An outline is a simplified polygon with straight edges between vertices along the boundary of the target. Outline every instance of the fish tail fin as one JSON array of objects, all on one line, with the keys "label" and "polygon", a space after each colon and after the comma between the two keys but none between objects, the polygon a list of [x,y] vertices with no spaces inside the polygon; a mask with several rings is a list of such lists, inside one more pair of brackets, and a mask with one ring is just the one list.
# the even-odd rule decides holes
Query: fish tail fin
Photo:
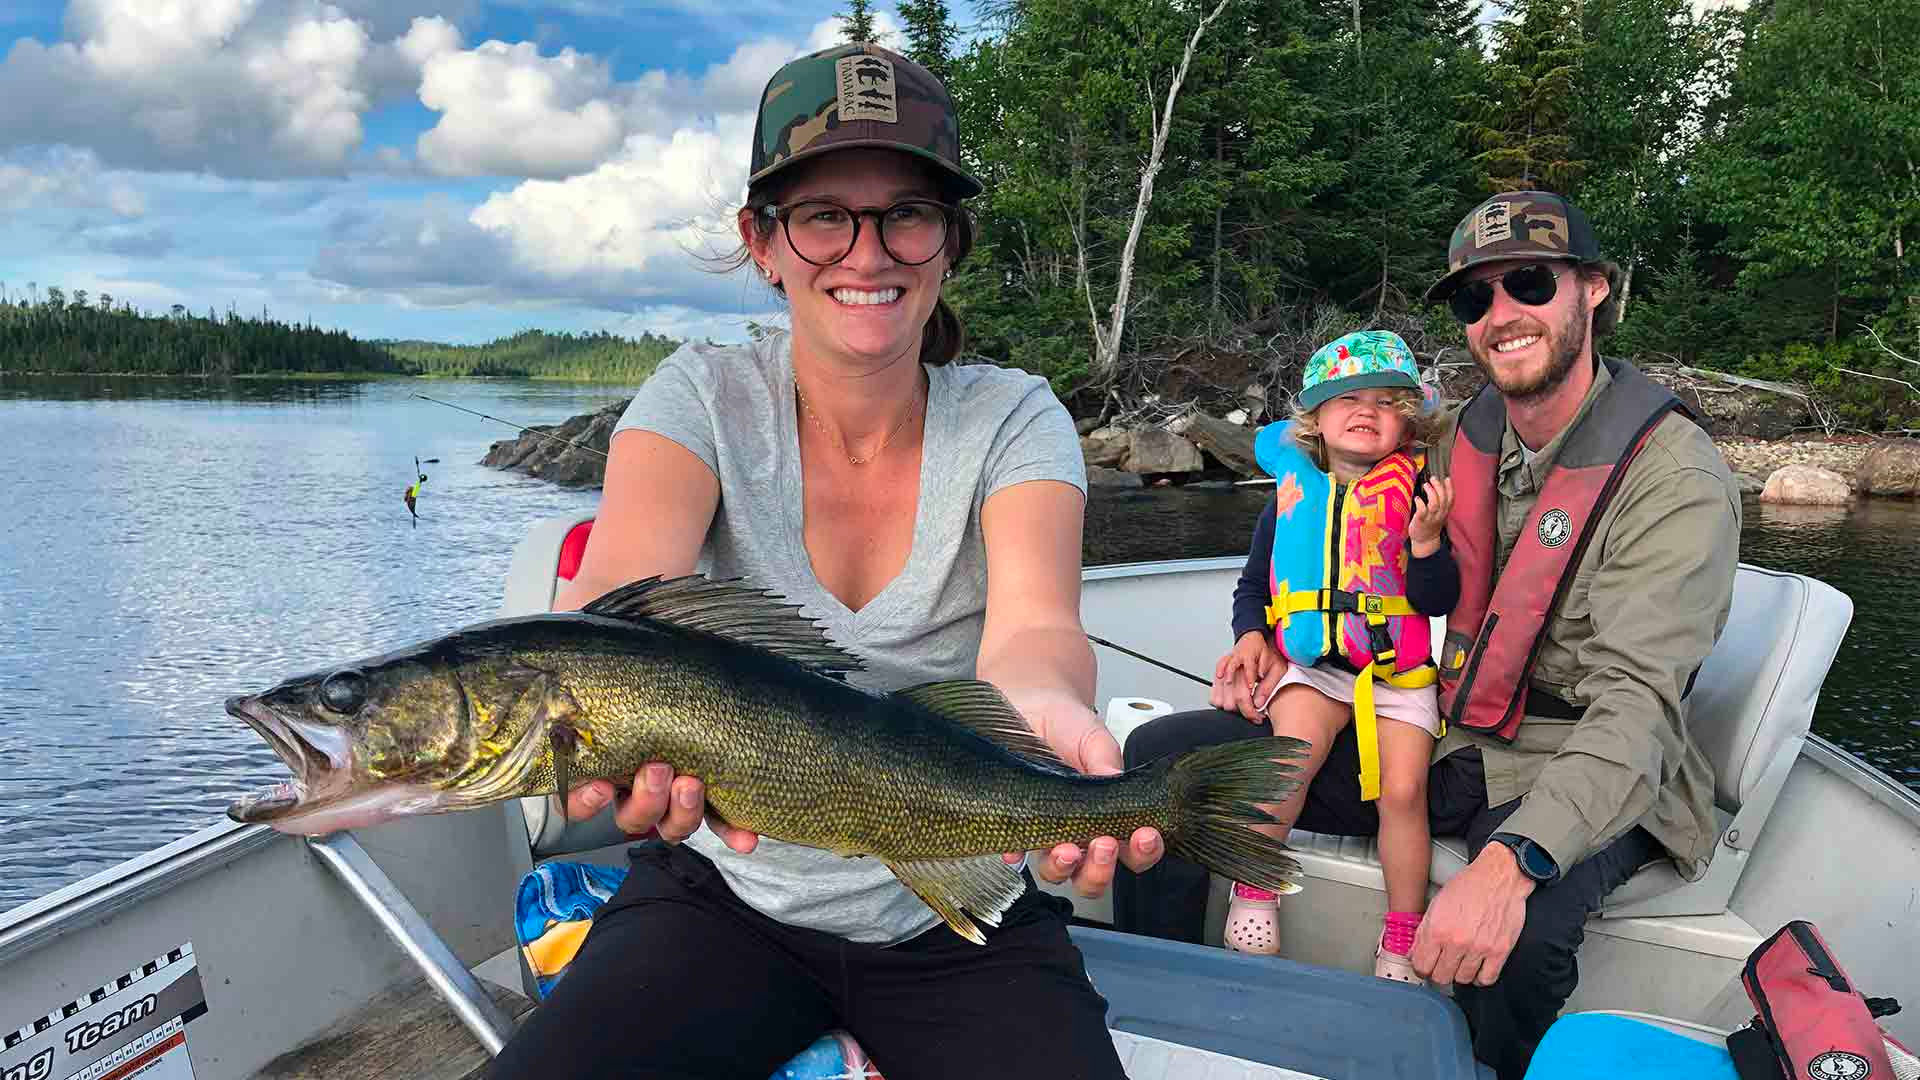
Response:
[{"label": "fish tail fin", "polygon": [[1299,788],[1299,767],[1288,760],[1305,756],[1309,744],[1288,737],[1258,737],[1200,749],[1159,763],[1165,772],[1171,810],[1165,842],[1169,853],[1239,882],[1279,893],[1297,893],[1302,869],[1283,842],[1248,827],[1276,820],[1258,806],[1281,802]]}]

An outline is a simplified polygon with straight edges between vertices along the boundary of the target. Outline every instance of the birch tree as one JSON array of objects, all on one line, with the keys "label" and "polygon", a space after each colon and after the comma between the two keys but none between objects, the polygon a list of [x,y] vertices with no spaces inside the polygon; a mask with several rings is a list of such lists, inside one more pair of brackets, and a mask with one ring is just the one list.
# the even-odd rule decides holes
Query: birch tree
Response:
[{"label": "birch tree", "polygon": [[[1125,332],[1131,290],[1135,254],[1153,198],[1155,179],[1160,172],[1180,90],[1206,29],[1224,12],[1230,0],[1220,0],[1199,22],[1188,41],[1166,94],[1164,109],[1150,113],[1153,125],[1150,153],[1140,176],[1133,217],[1120,257],[1115,297],[1104,321],[1097,308],[1090,282],[1082,273],[1095,342],[1095,357],[1091,373],[1097,384],[1110,384],[1118,373],[1120,352]],[[1077,238],[1083,270],[1086,257],[1085,237]],[[1157,101],[1150,82],[1147,95],[1150,106]]]}]

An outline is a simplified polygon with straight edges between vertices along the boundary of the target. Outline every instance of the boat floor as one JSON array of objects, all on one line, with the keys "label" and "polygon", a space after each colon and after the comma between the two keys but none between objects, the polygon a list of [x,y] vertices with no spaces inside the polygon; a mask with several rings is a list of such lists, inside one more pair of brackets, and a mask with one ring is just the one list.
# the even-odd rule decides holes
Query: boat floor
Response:
[{"label": "boat floor", "polygon": [[[483,1075],[490,1060],[485,1050],[423,978],[414,978],[381,993],[306,1044],[271,1060],[255,1076],[255,1080],[350,1080],[405,1077],[414,1080],[469,1080]],[[481,978],[481,984],[504,1012],[518,1024],[535,1005],[521,994]]]}]

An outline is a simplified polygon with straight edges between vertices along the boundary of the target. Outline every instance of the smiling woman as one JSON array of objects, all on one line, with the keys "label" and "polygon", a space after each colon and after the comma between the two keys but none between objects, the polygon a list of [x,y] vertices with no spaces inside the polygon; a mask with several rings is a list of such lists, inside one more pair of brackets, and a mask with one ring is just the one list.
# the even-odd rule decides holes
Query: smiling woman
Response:
[{"label": "smiling woman", "polygon": [[[963,330],[940,291],[974,240],[964,201],[982,188],[960,165],[958,124],[946,89],[925,67],[864,43],[827,49],[782,66],[763,90],[732,269],[752,268],[789,305],[791,330],[739,347],[689,345],[667,358],[634,398],[611,441],[604,493],[581,567],[554,605],[573,609],[636,579],[703,572],[780,592],[863,664],[846,679],[874,693],[979,680],[968,692],[1006,701],[1065,764],[1091,774],[1120,772],[1120,748],[1091,709],[1095,664],[1078,616],[1085,471],[1071,419],[1041,377],[985,365],[955,365]],[[901,881],[887,864],[753,835],[712,816],[702,780],[655,762],[640,770],[613,818],[628,834],[657,830],[658,840],[633,849],[629,875],[551,996],[496,1060],[496,1075],[620,1076],[634,1060],[680,1076],[765,1076],[838,1022],[886,1069],[930,1077],[1005,1073],[1012,1041],[1031,1075],[1123,1075],[1060,905],[1000,856],[951,860],[936,869],[943,880],[999,883],[1011,907],[968,911],[987,926],[983,945],[961,939],[933,913],[938,899]],[[1143,871],[1158,859],[1162,838],[1148,828],[1044,852],[1034,873],[1096,897],[1121,863]],[[590,817],[613,802],[613,787],[601,780],[573,790],[568,815]],[[636,1022],[630,989],[636,983],[682,990],[652,994]]]}]

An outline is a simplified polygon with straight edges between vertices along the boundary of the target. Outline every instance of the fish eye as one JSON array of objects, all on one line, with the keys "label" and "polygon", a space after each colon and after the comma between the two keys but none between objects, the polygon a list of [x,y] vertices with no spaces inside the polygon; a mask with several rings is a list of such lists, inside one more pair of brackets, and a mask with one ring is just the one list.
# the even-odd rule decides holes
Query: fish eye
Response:
[{"label": "fish eye", "polygon": [[342,671],[330,675],[323,680],[319,688],[319,700],[329,711],[342,714],[351,714],[356,712],[365,704],[366,690],[364,677],[354,671]]}]

